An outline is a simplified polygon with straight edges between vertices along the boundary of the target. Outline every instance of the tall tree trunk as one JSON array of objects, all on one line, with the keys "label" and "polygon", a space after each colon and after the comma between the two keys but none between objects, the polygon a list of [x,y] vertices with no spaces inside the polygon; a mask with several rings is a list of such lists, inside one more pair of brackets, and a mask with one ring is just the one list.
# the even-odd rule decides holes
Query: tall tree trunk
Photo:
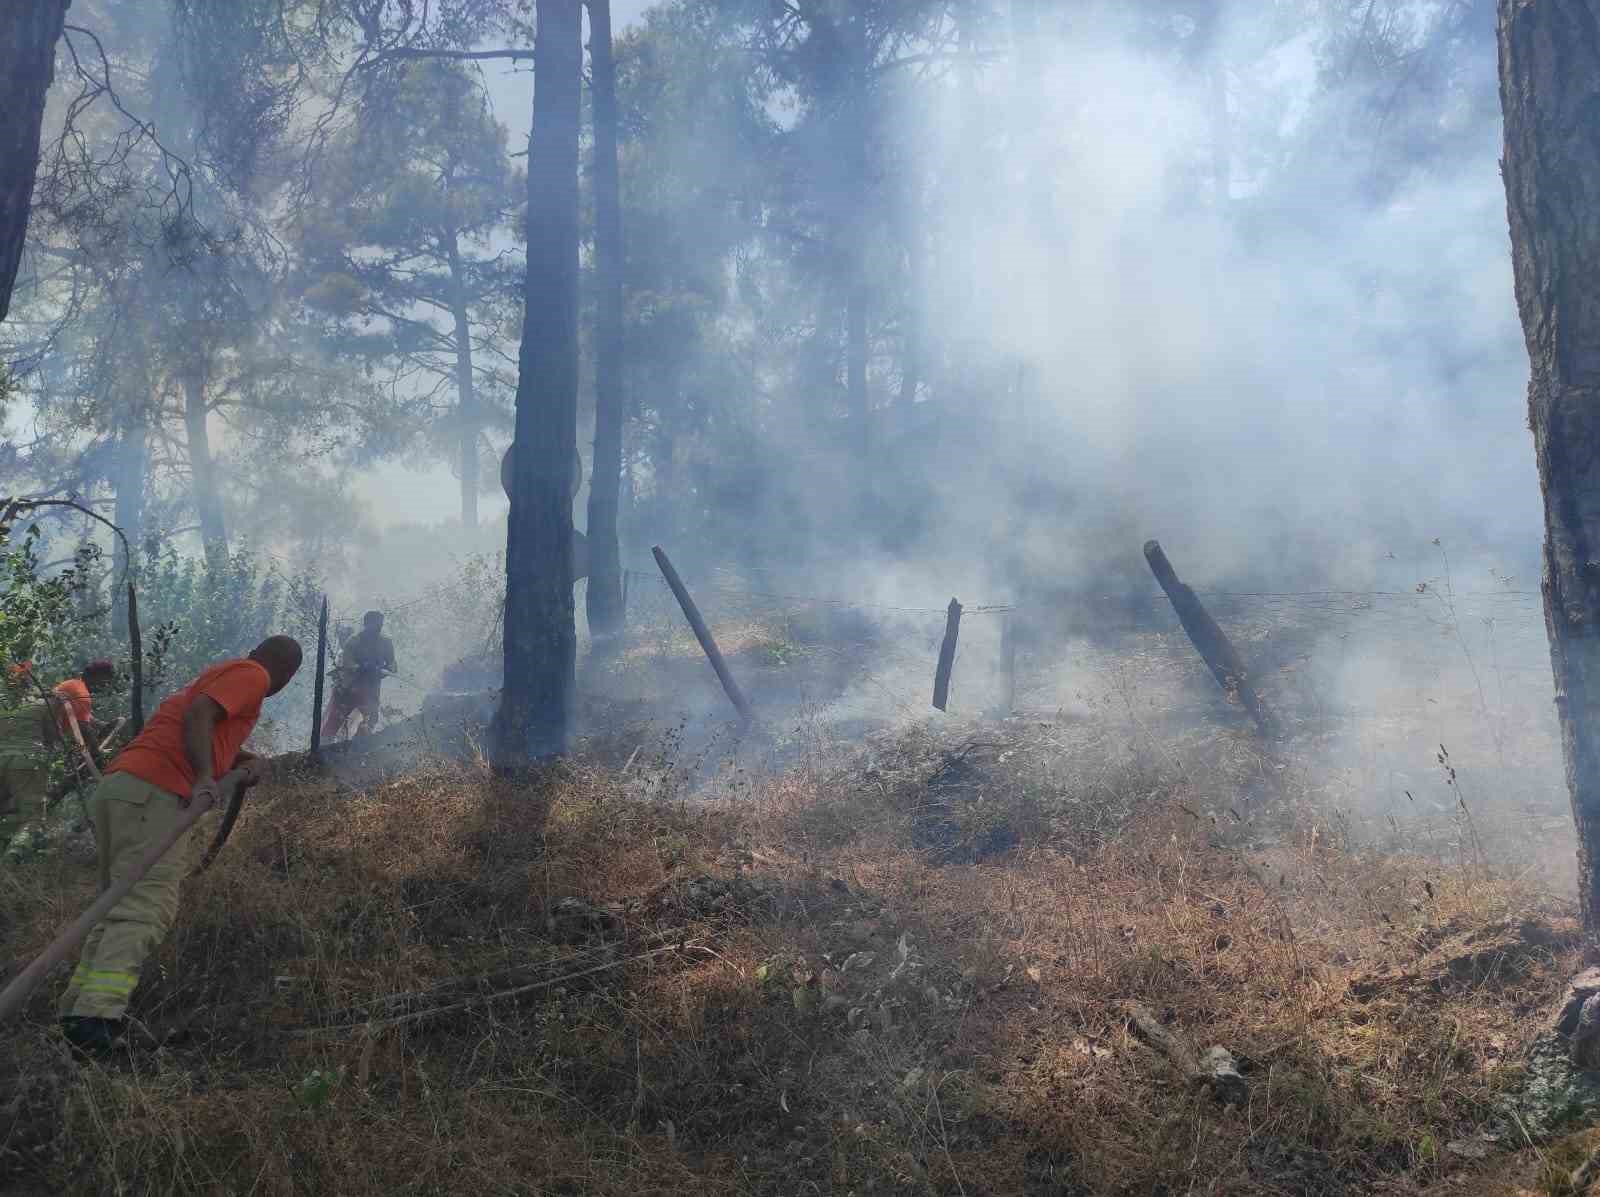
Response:
[{"label": "tall tree trunk", "polygon": [[595,243],[598,288],[596,352],[596,415],[587,527],[590,567],[586,596],[587,616],[592,634],[607,635],[622,629],[622,591],[618,520],[624,410],[623,277],[624,260],[618,173],[616,79],[611,37],[610,0],[587,0],[590,22],[590,48],[594,134]]},{"label": "tall tree trunk", "polygon": [[577,437],[579,192],[577,179],[582,65],[580,0],[537,0],[536,82],[529,156],[525,314],[520,352],[507,552],[507,592],[504,619],[504,685],[495,725],[495,762],[501,770],[516,770],[534,761],[564,752],[568,744],[575,685],[576,636],[573,591],[571,465]]},{"label": "tall tree trunk", "polygon": [[15,0],[0,6],[0,110],[0,322],[7,316],[24,244],[40,150],[41,130],[47,93],[53,81],[55,46],[61,35],[70,0]]},{"label": "tall tree trunk", "polygon": [[[148,465],[148,429],[145,412],[141,406],[131,412],[120,436],[116,464],[114,522],[122,531],[134,554],[142,553],[144,500]],[[114,538],[113,631],[118,637],[127,635],[127,614],[125,604],[120,601],[124,582],[137,579],[138,559],[130,560],[123,546],[123,538]]]},{"label": "tall tree trunk", "polygon": [[1593,123],[1600,108],[1600,0],[1499,0],[1500,85],[1505,133],[1503,163],[1517,300],[1531,365],[1528,405],[1546,523],[1542,585],[1566,775],[1578,836],[1580,902],[1588,957],[1600,958],[1600,564],[1600,363],[1600,142]]},{"label": "tall tree trunk", "polygon": [[205,397],[206,371],[203,363],[197,361],[184,370],[182,379],[187,450],[191,467],[193,499],[198,516],[203,547],[207,561],[215,569],[226,562],[228,546],[221,496],[210,445],[207,423],[208,410]]},{"label": "tall tree trunk", "polygon": [[479,445],[480,423],[476,401],[470,322],[468,318],[466,282],[456,237],[453,230],[445,244],[451,276],[451,302],[456,350],[457,405],[461,520],[465,528],[476,528],[478,524],[478,499],[481,486]]}]

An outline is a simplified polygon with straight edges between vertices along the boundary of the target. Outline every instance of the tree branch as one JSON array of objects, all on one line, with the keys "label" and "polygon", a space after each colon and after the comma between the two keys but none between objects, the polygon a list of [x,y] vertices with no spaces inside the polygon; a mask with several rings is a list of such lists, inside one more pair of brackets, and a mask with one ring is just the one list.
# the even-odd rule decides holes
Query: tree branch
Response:
[{"label": "tree branch", "polygon": [[7,524],[16,515],[42,507],[50,506],[67,507],[78,511],[103,524],[110,529],[121,539],[126,555],[126,560],[132,562],[133,555],[126,536],[120,527],[105,517],[74,501],[59,499],[20,499],[0,500],[0,515]]},{"label": "tree branch", "polygon": [[497,60],[531,60],[535,54],[533,48],[521,49],[517,48],[477,51],[434,49],[415,47],[398,47],[381,52],[378,56],[360,63],[360,69],[368,70],[399,60],[420,60],[441,59],[474,61]]}]

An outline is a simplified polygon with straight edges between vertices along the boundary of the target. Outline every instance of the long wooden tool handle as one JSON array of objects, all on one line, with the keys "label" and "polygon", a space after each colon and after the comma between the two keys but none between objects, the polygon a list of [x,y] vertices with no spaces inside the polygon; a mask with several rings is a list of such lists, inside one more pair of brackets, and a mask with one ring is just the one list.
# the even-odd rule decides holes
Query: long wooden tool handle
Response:
[{"label": "long wooden tool handle", "polygon": [[103,753],[107,750],[115,737],[128,720],[124,717],[119,717],[111,729],[101,741],[99,745],[99,751]]},{"label": "long wooden tool handle", "polygon": [[[192,800],[183,810],[178,820],[162,839],[146,853],[134,869],[103,892],[101,896],[0,992],[0,1023],[20,1010],[34,988],[47,972],[76,949],[117,903],[131,891],[146,874],[213,805],[213,799]],[[246,778],[242,770],[233,770],[220,779],[218,797],[226,796]]]}]

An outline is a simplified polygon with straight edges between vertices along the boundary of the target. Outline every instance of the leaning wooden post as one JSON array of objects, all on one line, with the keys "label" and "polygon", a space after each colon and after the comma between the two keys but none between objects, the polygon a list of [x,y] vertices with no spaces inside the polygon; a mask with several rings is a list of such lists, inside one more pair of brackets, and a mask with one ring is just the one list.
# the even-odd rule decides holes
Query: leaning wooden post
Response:
[{"label": "leaning wooden post", "polygon": [[1273,737],[1278,733],[1276,720],[1250,682],[1247,671],[1237,651],[1191,589],[1180,581],[1158,542],[1153,539],[1145,543],[1143,550],[1149,566],[1171,602],[1189,639],[1226,694],[1239,700],[1264,736]]},{"label": "leaning wooden post", "polygon": [[326,643],[328,612],[328,602],[326,596],[322,598],[318,628],[317,661],[314,688],[313,717],[310,753],[313,759],[317,757],[320,750],[326,656]]},{"label": "leaning wooden post", "polygon": [[659,546],[654,546],[652,553],[669,587],[677,599],[693,631],[731,701],[745,722],[751,722],[754,718],[752,709],[729,670],[723,657],[697,607],[670,561]]},{"label": "leaning wooden post", "polygon": [[130,581],[126,587],[128,625],[131,662],[131,687],[130,720],[132,735],[138,736],[144,727],[142,648],[142,642],[138,614],[135,585]]},{"label": "leaning wooden post", "polygon": [[932,705],[943,712],[946,708],[954,657],[958,640],[960,623],[963,606],[953,596],[947,609],[947,623],[937,662]]}]

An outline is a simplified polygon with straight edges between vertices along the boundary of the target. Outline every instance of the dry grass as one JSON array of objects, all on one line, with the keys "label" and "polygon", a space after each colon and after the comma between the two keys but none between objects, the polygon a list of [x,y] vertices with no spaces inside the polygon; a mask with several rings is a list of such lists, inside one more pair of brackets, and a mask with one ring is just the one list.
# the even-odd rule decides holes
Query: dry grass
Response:
[{"label": "dry grass", "polygon": [[[150,967],[134,1010],[155,1041],[120,1066],[73,1066],[52,1035],[53,984],[1,1047],[0,1188],[8,1192],[136,1193],[1411,1193],[1486,1167],[1452,1148],[1497,1125],[1496,1099],[1516,1083],[1518,1053],[1574,964],[1569,912],[1486,870],[1352,847],[1340,827],[1317,820],[1307,783],[1269,774],[1248,742],[1218,735],[1183,759],[1110,741],[1101,728],[1013,723],[978,730],[890,735],[843,755],[818,740],[740,800],[641,801],[615,765],[572,765],[518,790],[452,765],[351,794],[321,780],[280,784],[255,801],[218,866],[186,888],[183,920]],[[84,862],[63,858],[4,880],[0,909],[12,958],[35,952],[93,890]],[[1225,1044],[1246,1068],[1249,1104],[1223,1107],[1129,1033],[1119,1009],[1140,1000],[1200,1045]]]}]

